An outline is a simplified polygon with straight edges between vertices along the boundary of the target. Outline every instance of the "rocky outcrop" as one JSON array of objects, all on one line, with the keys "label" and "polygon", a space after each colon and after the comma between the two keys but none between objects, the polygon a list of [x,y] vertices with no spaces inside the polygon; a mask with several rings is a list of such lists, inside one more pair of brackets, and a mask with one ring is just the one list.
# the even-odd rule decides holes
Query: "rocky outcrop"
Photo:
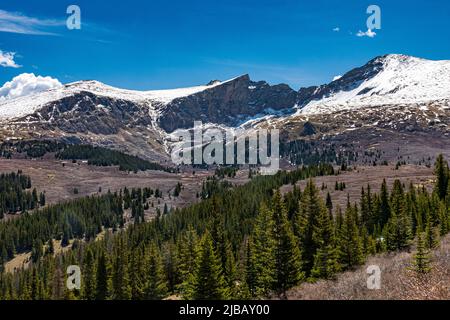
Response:
[{"label": "rocky outcrop", "polygon": [[89,92],[80,92],[80,93],[72,95],[46,105],[38,112],[18,120],[18,122],[23,121],[29,123],[39,123],[46,129],[57,128],[68,133],[85,133],[104,134],[102,135],[117,134],[121,128],[130,128],[138,126],[147,126],[151,124],[151,119],[146,108],[131,101],[100,96],[94,94]]},{"label": "rocky outcrop", "polygon": [[236,126],[250,118],[260,115],[270,114],[276,111],[291,111],[297,99],[297,93],[287,85],[281,84],[272,86],[263,81],[257,82],[252,82],[247,74],[207,90],[189,96],[176,99],[169,103],[162,112],[158,121],[161,128],[169,132],[171,132],[179,128],[192,128],[195,121],[201,121],[204,123],[212,123],[221,124],[229,126]]}]

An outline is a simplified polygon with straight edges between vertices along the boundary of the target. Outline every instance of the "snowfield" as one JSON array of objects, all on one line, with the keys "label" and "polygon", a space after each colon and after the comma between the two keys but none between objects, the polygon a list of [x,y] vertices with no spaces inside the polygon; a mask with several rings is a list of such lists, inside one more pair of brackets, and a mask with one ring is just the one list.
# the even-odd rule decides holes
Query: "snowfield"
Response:
[{"label": "snowfield", "polygon": [[440,61],[432,61],[409,56],[392,54],[385,57],[381,57],[383,65],[382,70],[372,78],[368,79],[351,91],[340,91],[322,99],[309,102],[308,104],[299,110],[299,113],[310,114],[329,112],[362,107],[418,103],[426,103],[432,101],[450,99],[450,61],[446,60]]},{"label": "snowfield", "polygon": [[[392,54],[375,59],[376,70],[373,64],[366,64],[361,82],[353,83],[351,79],[346,82],[346,76],[339,77],[328,85],[333,89],[329,95],[318,98],[303,105],[293,105],[291,110],[294,115],[303,114],[319,114],[366,107],[417,104],[425,106],[431,101],[448,101],[450,97],[450,60],[435,61],[427,60],[409,56]],[[131,101],[139,104],[148,109],[152,119],[157,120],[162,109],[168,104],[175,99],[192,95],[221,85],[237,78],[222,82],[216,80],[208,85],[177,89],[141,91],[121,89],[106,85],[97,81],[80,81],[26,96],[8,99],[0,99],[0,120],[8,120],[26,116],[34,113],[47,104],[84,91],[90,92],[96,95]],[[322,88],[328,86],[322,86],[317,88],[315,93],[321,92]],[[257,116],[252,119],[244,119],[250,122],[258,120]],[[283,116],[273,112],[272,116]],[[253,90],[253,86],[248,89]]]}]

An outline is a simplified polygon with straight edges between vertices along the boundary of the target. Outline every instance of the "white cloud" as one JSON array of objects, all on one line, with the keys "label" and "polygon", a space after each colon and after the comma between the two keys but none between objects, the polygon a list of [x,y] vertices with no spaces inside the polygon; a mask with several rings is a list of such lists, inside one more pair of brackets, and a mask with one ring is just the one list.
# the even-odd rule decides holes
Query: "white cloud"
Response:
[{"label": "white cloud", "polygon": [[340,80],[338,79],[342,78],[342,75],[338,75],[334,77],[333,76],[333,81]]},{"label": "white cloud", "polygon": [[0,66],[2,67],[6,67],[17,68],[21,67],[21,66],[17,64],[14,60],[15,53],[13,52],[3,52],[1,49],[0,52]]},{"label": "white cloud", "polygon": [[0,32],[17,33],[21,34],[40,35],[57,35],[48,29],[61,26],[65,25],[63,20],[45,19],[41,19],[24,15],[20,13],[4,11],[5,10],[0,10]]},{"label": "white cloud", "polygon": [[46,76],[47,77],[37,76],[32,73],[24,73],[15,77],[10,81],[5,83],[0,89],[0,101],[3,100],[12,99],[33,94],[39,92],[47,90],[53,88],[57,88],[63,85],[56,79]]},{"label": "white cloud", "polygon": [[340,31],[340,27],[336,27],[332,29],[334,30],[332,31],[336,32],[339,32]]},{"label": "white cloud", "polygon": [[369,29],[365,32],[364,32],[360,30],[356,35],[359,37],[364,37],[366,36],[370,38],[374,38],[376,35],[376,33],[370,29]]}]

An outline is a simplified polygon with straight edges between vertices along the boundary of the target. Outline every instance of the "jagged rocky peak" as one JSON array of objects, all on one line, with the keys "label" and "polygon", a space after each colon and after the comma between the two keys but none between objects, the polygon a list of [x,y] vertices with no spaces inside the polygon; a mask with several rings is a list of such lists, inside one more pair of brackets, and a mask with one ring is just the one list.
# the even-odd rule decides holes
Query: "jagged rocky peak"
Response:
[{"label": "jagged rocky peak", "polygon": [[400,54],[390,54],[374,58],[364,65],[348,72],[338,79],[328,84],[316,87],[303,88],[299,91],[297,104],[303,113],[311,113],[332,112],[344,109],[372,106],[394,105],[416,103],[427,103],[431,101],[450,99],[450,61],[433,61]]},{"label": "jagged rocky peak", "polygon": [[206,86],[211,86],[220,84],[222,82],[219,80],[212,80],[206,84],[208,85]]},{"label": "jagged rocky peak", "polygon": [[231,126],[236,126],[256,116],[260,116],[283,110],[291,110],[296,103],[297,92],[287,85],[283,84],[271,86],[266,81],[253,82],[247,74],[241,76],[194,94],[176,99],[167,104],[159,119],[159,125],[168,132],[181,128],[192,128],[194,121],[201,121],[205,123],[213,123]]}]

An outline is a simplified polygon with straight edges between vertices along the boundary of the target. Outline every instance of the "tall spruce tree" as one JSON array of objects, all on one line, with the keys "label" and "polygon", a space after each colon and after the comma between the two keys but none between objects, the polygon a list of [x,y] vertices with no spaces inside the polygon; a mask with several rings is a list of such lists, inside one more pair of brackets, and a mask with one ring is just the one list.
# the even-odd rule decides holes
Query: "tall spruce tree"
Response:
[{"label": "tall spruce tree", "polygon": [[95,274],[95,263],[94,256],[92,251],[89,247],[85,253],[83,265],[83,271],[82,291],[82,295],[83,299],[90,300],[95,300],[96,285]]},{"label": "tall spruce tree", "polygon": [[164,272],[161,256],[158,249],[155,245],[151,245],[147,263],[147,279],[145,289],[145,298],[148,300],[158,300],[164,298],[167,294],[167,283]]},{"label": "tall spruce tree", "polygon": [[319,193],[313,181],[309,180],[304,190],[299,208],[299,212],[296,214],[294,222],[294,230],[295,236],[299,239],[302,257],[303,270],[306,276],[309,276],[314,264],[314,256],[318,248],[318,244],[315,240],[315,232],[317,229],[318,220],[325,209],[323,204],[319,196]]},{"label": "tall spruce tree", "polygon": [[146,272],[144,263],[144,259],[143,254],[141,248],[137,248],[131,252],[130,271],[130,283],[132,299],[135,300],[142,300],[144,297],[144,291],[146,283],[145,272]]},{"label": "tall spruce tree", "polygon": [[131,299],[131,287],[130,285],[128,259],[129,251],[127,250],[126,241],[121,236],[117,242],[114,254],[114,259],[112,265],[111,290],[111,298],[118,300],[127,300]]},{"label": "tall spruce tree", "polygon": [[391,196],[390,206],[391,208],[391,217],[388,222],[385,233],[386,243],[388,250],[392,251],[405,249],[409,246],[412,235],[411,221],[406,205],[405,196],[401,182],[399,180],[395,180]]},{"label": "tall spruce tree", "polygon": [[[273,234],[275,227],[272,211],[263,203],[256,218],[252,237],[253,243],[253,250],[249,251],[250,256],[248,262],[251,263],[249,267],[254,268],[254,270],[250,269],[246,271],[250,274],[255,274],[254,295],[267,295],[274,286],[276,273],[275,266],[275,239]],[[253,285],[248,284],[250,289]]]},{"label": "tall spruce tree", "polygon": [[258,293],[257,290],[257,282],[258,274],[256,269],[254,249],[254,246],[252,237],[249,237],[246,242],[246,246],[245,275],[245,279],[247,288],[249,293],[251,297],[256,297]]},{"label": "tall spruce tree", "polygon": [[293,233],[291,224],[287,218],[287,212],[282,199],[280,192],[276,191],[272,199],[272,210],[274,225],[274,235],[275,244],[274,248],[275,264],[275,289],[278,293],[283,294],[290,288],[298,284],[303,279],[304,275],[302,271],[301,253],[297,244],[297,240]]},{"label": "tall spruce tree", "polygon": [[319,217],[317,219],[317,224],[314,231],[314,240],[317,246],[317,250],[314,256],[314,264],[310,274],[314,278],[319,278],[332,279],[339,270],[340,268],[338,261],[338,252],[336,248],[334,229],[333,221],[329,214],[326,210],[321,210]]},{"label": "tall spruce tree", "polygon": [[355,218],[356,213],[354,212],[355,208],[348,203],[346,211],[343,219],[342,224],[338,231],[339,260],[340,263],[344,269],[348,269],[358,265],[363,262],[363,256],[361,239],[360,238],[357,224]]},{"label": "tall spruce tree", "polygon": [[390,217],[391,216],[391,212],[389,198],[389,194],[386,181],[384,178],[381,188],[381,190],[379,198],[378,216],[377,223],[380,227],[382,227],[386,224]]},{"label": "tall spruce tree", "polygon": [[98,300],[105,300],[108,296],[108,274],[107,259],[103,250],[99,253],[96,270],[96,284],[95,288],[96,290],[95,295],[95,299]]},{"label": "tall spruce tree", "polygon": [[417,273],[422,274],[428,273],[431,269],[431,261],[428,250],[427,250],[425,242],[423,239],[423,236],[421,232],[418,232],[417,239],[417,251],[414,257],[413,265],[414,269]]},{"label": "tall spruce tree", "polygon": [[182,234],[178,243],[179,270],[181,281],[177,289],[182,295],[187,295],[187,291],[189,290],[189,283],[191,276],[195,270],[198,245],[198,237],[196,231],[190,225],[185,233]]},{"label": "tall spruce tree", "polygon": [[221,300],[229,298],[227,287],[223,275],[223,271],[221,267],[221,262],[214,249],[212,238],[210,234],[206,233],[203,237],[200,243],[196,260],[196,266],[193,274],[190,280],[190,289],[187,297],[196,300]]},{"label": "tall spruce tree", "polygon": [[437,157],[435,165],[434,173],[436,177],[436,181],[434,189],[434,192],[438,195],[440,199],[444,199],[446,197],[447,191],[449,184],[449,169],[448,164],[444,159],[443,155],[441,154]]}]

